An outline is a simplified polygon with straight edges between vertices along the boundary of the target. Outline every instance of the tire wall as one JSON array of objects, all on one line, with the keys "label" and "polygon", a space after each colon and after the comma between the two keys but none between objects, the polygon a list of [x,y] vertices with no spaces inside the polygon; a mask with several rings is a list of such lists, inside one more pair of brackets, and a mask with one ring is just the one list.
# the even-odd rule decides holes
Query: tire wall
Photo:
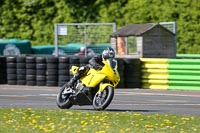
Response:
[{"label": "tire wall", "polygon": [[6,62],[6,57],[1,57],[0,55],[0,84],[6,84],[7,82],[7,76],[6,67],[7,69]]},{"label": "tire wall", "polygon": [[182,90],[200,90],[200,60],[198,59],[161,59],[155,58],[157,59],[149,58],[142,58],[141,61],[142,81],[142,88],[155,89],[162,89],[177,90],[175,89]]},{"label": "tire wall", "polygon": [[[13,56],[1,57],[0,60],[1,65],[0,66],[0,80],[1,78],[0,84],[18,85],[39,86],[62,86],[72,78],[72,76],[70,73],[70,69],[72,65],[83,66],[87,64],[90,58],[78,56],[61,56],[57,57],[48,55],[50,56],[41,55],[41,56],[32,55],[24,56],[26,55],[22,55],[18,56]],[[120,81],[117,87],[118,88],[139,88],[141,87],[141,83],[140,60],[138,59],[129,59],[117,58],[118,64],[118,69],[120,76]]]},{"label": "tire wall", "polygon": [[124,87],[127,88],[141,88],[141,76],[140,63],[140,59],[123,59],[124,63]]}]

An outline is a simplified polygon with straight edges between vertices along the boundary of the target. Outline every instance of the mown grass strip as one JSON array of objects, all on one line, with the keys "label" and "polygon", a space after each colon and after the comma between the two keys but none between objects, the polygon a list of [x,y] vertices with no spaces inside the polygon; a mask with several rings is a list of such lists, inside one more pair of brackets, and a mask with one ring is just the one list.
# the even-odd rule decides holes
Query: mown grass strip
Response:
[{"label": "mown grass strip", "polygon": [[200,116],[189,116],[169,114],[143,114],[135,112],[119,112],[95,111],[73,110],[67,110],[53,109],[49,110],[43,109],[37,109],[27,108],[23,109],[19,108],[14,108],[10,109],[0,109],[0,132],[6,133],[15,132],[25,133],[30,132],[45,133],[43,132],[50,133],[61,133],[65,132],[70,133],[134,133],[141,133],[146,132],[150,133],[163,132],[173,132],[182,133],[191,132],[196,133],[200,132],[200,126],[199,122],[200,120]]}]

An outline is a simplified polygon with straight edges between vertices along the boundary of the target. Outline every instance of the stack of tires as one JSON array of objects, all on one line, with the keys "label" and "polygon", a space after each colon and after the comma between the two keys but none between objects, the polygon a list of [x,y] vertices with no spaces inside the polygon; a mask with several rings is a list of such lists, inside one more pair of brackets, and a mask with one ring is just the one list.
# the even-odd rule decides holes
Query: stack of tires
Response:
[{"label": "stack of tires", "polygon": [[141,86],[141,75],[140,64],[140,60],[138,59],[124,59],[125,67],[124,75],[125,85],[126,88],[140,88]]},{"label": "stack of tires", "polygon": [[61,57],[59,57],[58,62],[59,60],[58,67],[58,86],[62,86],[67,82],[70,80],[70,70],[69,57],[63,56]]},{"label": "stack of tires", "polygon": [[16,67],[16,57],[12,56],[7,56],[9,57],[6,57],[7,71],[7,81],[8,85],[16,85],[17,84],[17,80]]},{"label": "stack of tires", "polygon": [[16,68],[17,78],[17,85],[26,85],[26,57],[24,56],[17,56],[16,59],[16,66],[17,70]]},{"label": "stack of tires", "polygon": [[46,57],[38,57],[40,56],[36,57],[36,85],[39,86],[46,86],[46,70],[47,66],[46,61]]},{"label": "stack of tires", "polygon": [[6,84],[7,83],[7,79],[6,66],[6,57],[0,57],[0,84]]},{"label": "stack of tires", "polygon": [[125,70],[124,64],[124,60],[122,58],[118,58],[117,60],[118,66],[118,70],[120,77],[120,81],[118,85],[117,84],[117,88],[124,88],[125,87],[124,82],[124,68]]},{"label": "stack of tires", "polygon": [[[70,57],[69,62],[70,70],[73,65],[80,67],[78,66],[80,66],[79,57],[75,57],[77,56],[73,57]],[[73,76],[70,72],[70,80]]]},{"label": "stack of tires", "polygon": [[79,57],[80,68],[82,66],[88,65],[86,64],[89,64],[89,59],[90,61],[91,57]]},{"label": "stack of tires", "polygon": [[26,85],[33,86],[37,85],[36,84],[36,60],[34,56],[27,56],[26,59]]},{"label": "stack of tires", "polygon": [[58,86],[58,57],[52,56],[50,56],[46,58],[47,66],[47,73],[46,78],[47,76],[46,86]]}]

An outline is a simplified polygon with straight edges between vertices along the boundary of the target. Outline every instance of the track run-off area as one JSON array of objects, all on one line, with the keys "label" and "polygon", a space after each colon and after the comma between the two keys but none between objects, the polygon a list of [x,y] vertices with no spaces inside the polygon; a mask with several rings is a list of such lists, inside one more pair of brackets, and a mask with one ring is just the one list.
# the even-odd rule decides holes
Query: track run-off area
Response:
[{"label": "track run-off area", "polygon": [[[130,89],[116,88],[115,91],[115,95],[113,100],[109,106],[107,107],[106,111],[117,111],[124,112],[129,111],[139,113],[146,113],[151,114],[149,113],[172,114],[195,115],[200,115],[200,91],[174,90],[161,90],[139,89]],[[0,108],[40,108],[59,109],[56,104],[56,97],[60,87],[51,87],[43,86],[45,87],[31,86],[7,85],[0,85]],[[93,110],[93,106],[79,106],[75,105],[77,106],[72,106],[71,110]]]}]

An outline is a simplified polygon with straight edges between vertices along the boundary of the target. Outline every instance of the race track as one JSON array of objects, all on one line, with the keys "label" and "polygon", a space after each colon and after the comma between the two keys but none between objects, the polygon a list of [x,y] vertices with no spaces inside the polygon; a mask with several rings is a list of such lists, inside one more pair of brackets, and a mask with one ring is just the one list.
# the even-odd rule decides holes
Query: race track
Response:
[{"label": "race track", "polygon": [[[170,113],[174,114],[195,115],[200,115],[200,91],[190,91],[160,90],[138,89],[115,89],[115,95],[113,100],[106,110],[109,111],[129,111],[139,113],[158,113],[163,114]],[[56,96],[59,90],[59,87],[46,87],[30,86],[0,85],[0,108],[40,108],[59,109],[56,104]],[[74,106],[70,109],[93,110],[92,106]]]}]

